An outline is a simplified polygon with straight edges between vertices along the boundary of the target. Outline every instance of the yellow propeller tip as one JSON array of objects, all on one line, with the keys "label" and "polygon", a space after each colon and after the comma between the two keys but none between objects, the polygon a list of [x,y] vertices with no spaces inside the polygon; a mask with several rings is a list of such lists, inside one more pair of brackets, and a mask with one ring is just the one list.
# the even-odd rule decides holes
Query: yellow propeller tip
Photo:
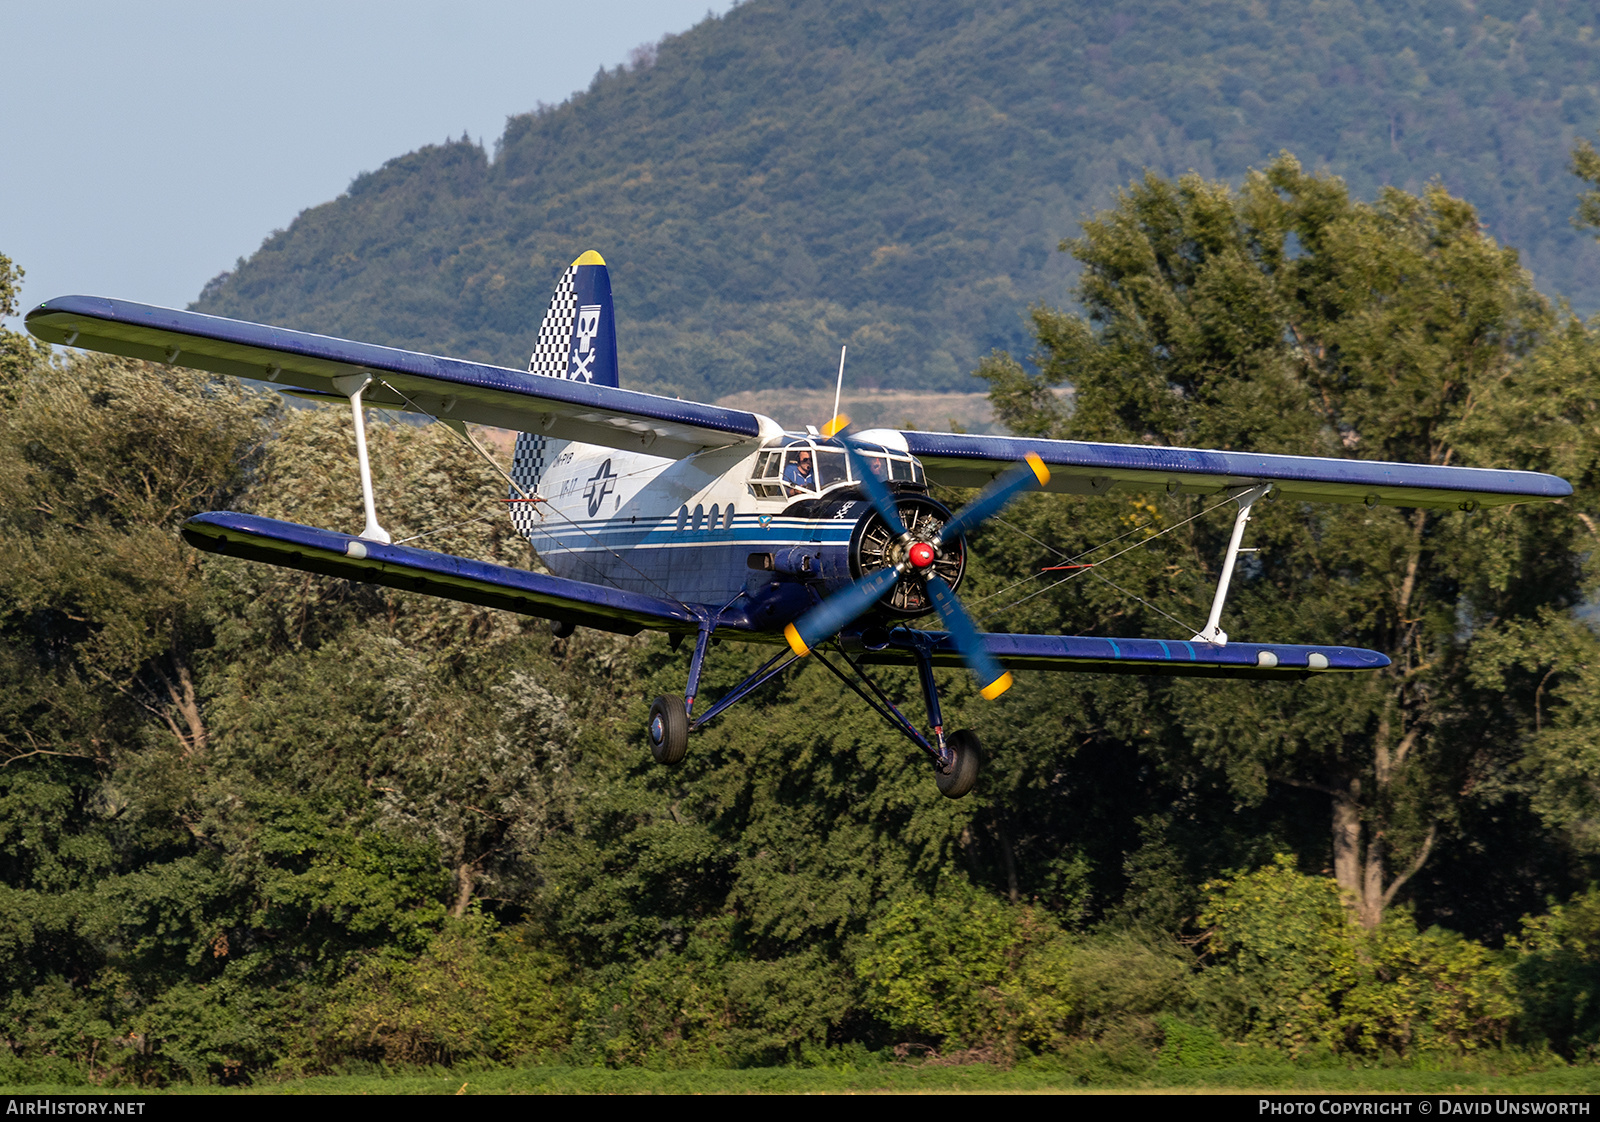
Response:
[{"label": "yellow propeller tip", "polygon": [[1013,677],[1009,672],[1005,672],[998,678],[980,691],[982,697],[986,700],[994,700],[1009,689],[1013,683]]},{"label": "yellow propeller tip", "polygon": [[804,657],[810,653],[810,649],[805,643],[795,626],[791,623],[785,627],[784,634],[791,648],[797,656]]},{"label": "yellow propeller tip", "polygon": [[1050,471],[1038,454],[1030,451],[1026,454],[1025,459],[1028,465],[1033,472],[1041,486],[1047,485],[1050,478]]},{"label": "yellow propeller tip", "polygon": [[824,437],[831,437],[846,428],[850,423],[850,418],[841,412],[821,428],[821,432]]}]

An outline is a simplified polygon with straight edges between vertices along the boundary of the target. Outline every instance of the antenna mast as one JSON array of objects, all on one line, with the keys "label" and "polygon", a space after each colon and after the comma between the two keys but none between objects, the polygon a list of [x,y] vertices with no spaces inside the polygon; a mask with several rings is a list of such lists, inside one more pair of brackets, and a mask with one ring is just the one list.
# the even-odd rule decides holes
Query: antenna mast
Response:
[{"label": "antenna mast", "polygon": [[846,350],[846,346],[842,345],[836,390],[835,402],[831,416],[838,417],[842,390],[842,383],[844,372]]}]

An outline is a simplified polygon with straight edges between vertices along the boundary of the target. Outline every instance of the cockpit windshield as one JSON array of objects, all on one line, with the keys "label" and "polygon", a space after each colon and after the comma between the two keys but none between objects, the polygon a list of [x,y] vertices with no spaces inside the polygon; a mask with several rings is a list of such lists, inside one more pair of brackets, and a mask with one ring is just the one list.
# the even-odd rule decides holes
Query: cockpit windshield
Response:
[{"label": "cockpit windshield", "polygon": [[[757,498],[782,499],[821,493],[855,481],[846,454],[836,443],[818,438],[789,438],[782,447],[764,450],[759,454],[751,487]],[[921,484],[923,480],[920,465],[906,453],[894,452],[880,446],[857,444],[857,452],[869,471],[886,480]]]}]

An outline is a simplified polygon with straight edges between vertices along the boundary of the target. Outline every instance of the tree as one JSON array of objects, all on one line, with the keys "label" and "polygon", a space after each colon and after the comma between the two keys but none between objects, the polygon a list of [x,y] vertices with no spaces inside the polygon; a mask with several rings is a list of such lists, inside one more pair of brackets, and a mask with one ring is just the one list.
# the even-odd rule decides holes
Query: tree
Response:
[{"label": "tree", "polygon": [[[1527,672],[1506,677],[1497,693],[1475,688],[1471,671],[1509,626],[1554,634],[1582,595],[1581,535],[1595,480],[1595,441],[1579,432],[1597,385],[1592,364],[1564,358],[1552,341],[1585,333],[1570,323],[1563,331],[1511,251],[1484,234],[1471,207],[1434,185],[1418,196],[1390,189],[1373,205],[1354,202],[1338,178],[1307,174],[1287,153],[1234,190],[1191,174],[1175,182],[1148,174],[1064,247],[1081,261],[1084,316],[1037,307],[1035,373],[998,354],[983,366],[998,413],[1015,431],[1065,437],[1479,466],[1565,469],[1582,489],[1572,502],[1478,512],[1265,503],[1251,524],[1250,543],[1263,551],[1242,566],[1228,610],[1234,637],[1360,645],[1390,652],[1394,664],[1383,672],[1291,686],[1177,683],[1163,693],[1176,733],[1147,746],[1171,769],[1224,774],[1235,795],[1259,803],[1273,784],[1323,793],[1331,804],[1331,865],[1362,923],[1372,928],[1475,801],[1511,798],[1506,778],[1535,722],[1537,684]],[[1076,511],[1071,554],[1138,524],[1172,534],[1165,567],[1145,559],[1117,572],[1120,589],[1079,595],[1099,620],[1173,626],[1151,615],[1203,614],[1231,518],[1185,520],[1219,501],[1172,495]],[[1069,414],[1049,391],[1067,382],[1077,391]],[[1541,432],[1526,425],[1536,406],[1555,423]],[[1563,379],[1573,388],[1553,400],[1540,389]]]},{"label": "tree", "polygon": [[[0,384],[8,384],[42,362],[49,352],[47,347],[23,334],[0,328]],[[0,254],[0,318],[15,316],[19,310],[18,298],[24,271],[3,254]]]},{"label": "tree", "polygon": [[1579,196],[1578,209],[1572,220],[1574,226],[1580,229],[1587,228],[1593,229],[1600,237],[1600,154],[1588,140],[1580,140],[1573,149],[1571,171],[1592,187]]}]

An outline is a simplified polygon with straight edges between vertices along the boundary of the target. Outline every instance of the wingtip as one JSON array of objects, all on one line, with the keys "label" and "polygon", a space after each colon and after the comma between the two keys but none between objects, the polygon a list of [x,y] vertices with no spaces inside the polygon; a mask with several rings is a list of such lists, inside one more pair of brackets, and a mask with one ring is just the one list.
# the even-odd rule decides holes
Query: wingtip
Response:
[{"label": "wingtip", "polygon": [[602,256],[597,252],[593,250],[587,250],[578,258],[572,263],[573,267],[589,265],[597,265],[604,266],[606,263]]}]

